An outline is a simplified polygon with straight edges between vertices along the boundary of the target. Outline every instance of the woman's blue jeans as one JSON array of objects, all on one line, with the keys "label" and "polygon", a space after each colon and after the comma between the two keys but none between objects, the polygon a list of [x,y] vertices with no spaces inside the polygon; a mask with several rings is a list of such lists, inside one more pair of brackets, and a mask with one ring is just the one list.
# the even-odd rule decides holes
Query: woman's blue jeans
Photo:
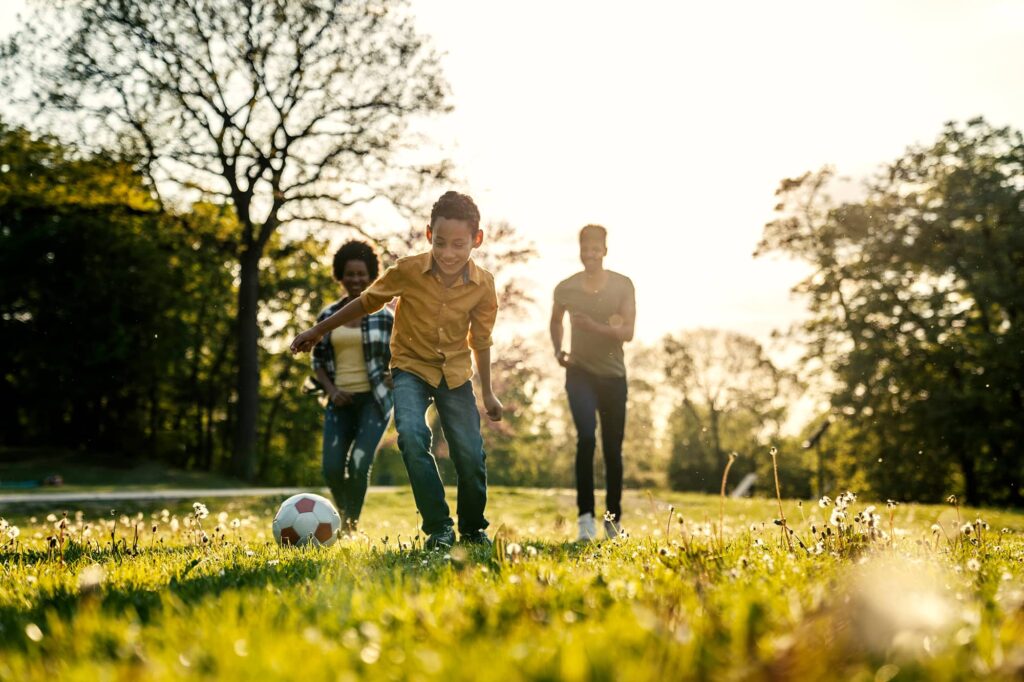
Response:
[{"label": "woman's blue jeans", "polygon": [[330,403],[325,412],[323,447],[323,473],[343,520],[353,523],[359,519],[367,491],[372,463],[388,422],[388,416],[384,415],[370,392],[353,394],[352,404],[340,407]]}]

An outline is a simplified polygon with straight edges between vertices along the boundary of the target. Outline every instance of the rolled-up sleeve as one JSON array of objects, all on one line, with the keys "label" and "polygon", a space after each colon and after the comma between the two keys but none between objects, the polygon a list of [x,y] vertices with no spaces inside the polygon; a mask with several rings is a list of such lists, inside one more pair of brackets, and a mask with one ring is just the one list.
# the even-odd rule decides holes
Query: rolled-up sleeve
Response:
[{"label": "rolled-up sleeve", "polygon": [[484,350],[489,348],[493,345],[492,334],[498,309],[498,302],[493,278],[489,277],[483,284],[485,291],[481,299],[470,312],[470,322],[468,339],[470,348],[474,350]]},{"label": "rolled-up sleeve", "polygon": [[397,265],[387,269],[383,275],[362,292],[360,299],[367,314],[377,312],[393,299],[402,294],[404,276]]}]

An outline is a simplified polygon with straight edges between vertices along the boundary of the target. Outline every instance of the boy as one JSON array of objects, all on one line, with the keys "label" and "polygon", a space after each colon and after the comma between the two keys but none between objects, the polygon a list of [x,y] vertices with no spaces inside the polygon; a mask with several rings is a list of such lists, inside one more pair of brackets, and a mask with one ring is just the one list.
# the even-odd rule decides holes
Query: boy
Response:
[{"label": "boy", "polygon": [[[566,388],[572,415],[577,431],[576,469],[579,541],[590,541],[596,539],[593,461],[596,444],[596,419],[600,416],[603,457],[605,461],[607,491],[604,527],[606,538],[617,538],[621,533],[621,499],[623,475],[622,448],[626,415],[627,385],[623,344],[633,339],[636,312],[633,282],[624,275],[604,269],[603,260],[607,254],[605,227],[587,224],[579,233],[580,257],[584,270],[559,283],[555,289],[550,331],[556,359],[566,370]],[[563,319],[568,310],[571,320],[571,353],[563,350]]]},{"label": "boy", "polygon": [[399,297],[391,343],[395,417],[399,443],[430,550],[451,547],[455,541],[453,525],[436,462],[430,452],[431,434],[424,414],[431,402],[435,404],[457,474],[459,536],[464,543],[491,544],[485,532],[486,470],[479,414],[472,385],[471,350],[475,360],[485,410],[491,421],[501,421],[502,405],[492,391],[490,376],[491,335],[498,307],[493,275],[472,262],[471,251],[483,243],[479,212],[471,197],[449,190],[434,204],[426,232],[431,251],[401,259],[357,298],[292,341],[292,353],[309,351],[326,333],[361,316],[375,312],[395,297]]}]

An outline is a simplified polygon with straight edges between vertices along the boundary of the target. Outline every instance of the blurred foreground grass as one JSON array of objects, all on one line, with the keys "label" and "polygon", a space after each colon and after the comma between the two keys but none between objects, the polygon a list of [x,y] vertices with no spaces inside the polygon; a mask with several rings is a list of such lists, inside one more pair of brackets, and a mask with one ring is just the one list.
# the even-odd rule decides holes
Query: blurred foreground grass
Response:
[{"label": "blurred foreground grass", "polygon": [[628,493],[625,540],[580,546],[569,542],[576,528],[571,492],[493,489],[488,514],[498,541],[493,549],[463,548],[431,553],[422,551],[411,493],[398,491],[369,496],[361,533],[327,548],[282,550],[271,543],[270,522],[279,500],[217,500],[199,528],[189,524],[192,506],[69,509],[67,530],[58,529],[64,509],[2,510],[19,535],[0,530],[0,627],[0,680],[341,679],[572,680],[785,679],[1020,679],[1024,671],[1024,515],[941,506],[901,505],[863,515],[866,505],[855,501],[848,510],[845,533],[828,523],[832,508],[792,501],[784,505],[792,549],[786,548],[774,500],[727,500],[721,536],[717,496]]}]

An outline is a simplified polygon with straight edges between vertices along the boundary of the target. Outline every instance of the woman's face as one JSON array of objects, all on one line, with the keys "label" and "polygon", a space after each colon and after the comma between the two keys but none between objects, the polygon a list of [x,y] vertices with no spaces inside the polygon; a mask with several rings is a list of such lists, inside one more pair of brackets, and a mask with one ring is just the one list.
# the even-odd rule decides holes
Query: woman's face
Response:
[{"label": "woman's face", "polygon": [[341,282],[348,296],[353,297],[359,296],[366,288],[371,283],[367,266],[364,261],[356,259],[350,259],[345,263],[342,275]]}]

